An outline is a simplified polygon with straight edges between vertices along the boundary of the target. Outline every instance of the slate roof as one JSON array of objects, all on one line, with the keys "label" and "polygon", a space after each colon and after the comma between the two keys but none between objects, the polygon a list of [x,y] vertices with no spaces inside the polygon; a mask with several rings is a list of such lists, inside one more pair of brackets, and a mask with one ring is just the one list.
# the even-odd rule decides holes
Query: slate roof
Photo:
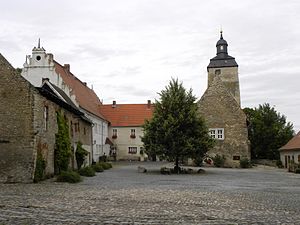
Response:
[{"label": "slate roof", "polygon": [[111,126],[121,127],[138,126],[142,126],[144,123],[146,119],[150,119],[152,116],[154,107],[153,104],[147,105],[149,104],[116,104],[114,108],[112,104],[107,104],[109,105],[100,105],[99,108],[100,112],[111,122]]},{"label": "slate roof", "polygon": [[89,123],[92,123],[89,119],[85,117],[84,113],[79,110],[75,105],[72,105],[67,102],[66,102],[60,98],[55,94],[54,94],[52,90],[47,87],[47,85],[43,85],[42,87],[35,87],[39,92],[41,95],[45,97],[49,100],[55,103],[65,109],[69,111],[80,117],[84,120]]},{"label": "slate roof", "polygon": [[214,57],[215,58],[210,59],[210,62],[207,68],[214,68],[231,67],[238,67],[238,65],[235,60],[235,58],[227,54],[220,54]]},{"label": "slate roof", "polygon": [[99,111],[99,110],[98,106],[102,104],[95,92],[91,89],[85,83],[80,80],[74,75],[65,67],[58,63],[58,62],[54,61],[55,65],[55,71],[59,74],[60,74],[63,80],[72,90],[73,94],[75,94],[76,98],[76,100],[81,108],[91,113],[92,114],[105,120],[107,120]]},{"label": "slate roof", "polygon": [[297,132],[299,133],[295,136],[286,144],[279,149],[280,151],[289,150],[300,150],[300,132]]}]

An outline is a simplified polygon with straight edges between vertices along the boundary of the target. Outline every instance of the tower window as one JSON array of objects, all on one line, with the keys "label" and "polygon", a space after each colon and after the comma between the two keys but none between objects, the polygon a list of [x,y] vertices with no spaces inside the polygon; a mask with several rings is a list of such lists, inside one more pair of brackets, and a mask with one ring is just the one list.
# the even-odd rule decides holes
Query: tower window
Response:
[{"label": "tower window", "polygon": [[224,128],[211,128],[213,129],[209,129],[209,135],[214,139],[220,140],[224,140]]},{"label": "tower window", "polygon": [[221,74],[221,70],[220,69],[216,69],[218,70],[215,70],[215,75],[220,75]]},{"label": "tower window", "polygon": [[44,130],[47,131],[48,129],[48,121],[49,117],[48,119],[49,114],[48,110],[49,112],[48,106],[44,106],[44,116],[43,114],[44,122]]},{"label": "tower window", "polygon": [[41,60],[41,56],[37,55],[39,56],[36,56],[36,60],[38,61]]},{"label": "tower window", "polygon": [[220,50],[223,50],[224,48],[225,47],[221,45],[220,48]]}]

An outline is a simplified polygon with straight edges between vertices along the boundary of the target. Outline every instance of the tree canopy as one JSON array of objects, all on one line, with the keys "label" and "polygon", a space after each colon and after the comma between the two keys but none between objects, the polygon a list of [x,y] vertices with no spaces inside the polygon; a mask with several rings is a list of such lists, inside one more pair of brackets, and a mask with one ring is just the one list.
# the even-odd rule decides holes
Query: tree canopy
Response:
[{"label": "tree canopy", "polygon": [[167,87],[159,93],[160,99],[156,100],[152,119],[144,123],[144,136],[141,138],[144,143],[146,153],[151,156],[156,155],[176,162],[175,168],[179,169],[178,165],[179,159],[186,158],[202,158],[209,149],[214,143],[208,134],[208,130],[203,119],[199,116],[197,103],[195,103],[196,97],[192,94],[192,90],[186,91],[182,84],[178,82],[178,80],[172,79]]},{"label": "tree canopy", "polygon": [[292,138],[294,134],[293,127],[292,123],[286,121],[286,117],[277,112],[274,107],[271,107],[267,102],[257,108],[245,108],[244,111],[246,113],[249,124],[248,127],[248,133],[249,139],[251,143],[251,152],[252,158],[257,159],[279,159],[279,153],[278,149],[288,142]]}]

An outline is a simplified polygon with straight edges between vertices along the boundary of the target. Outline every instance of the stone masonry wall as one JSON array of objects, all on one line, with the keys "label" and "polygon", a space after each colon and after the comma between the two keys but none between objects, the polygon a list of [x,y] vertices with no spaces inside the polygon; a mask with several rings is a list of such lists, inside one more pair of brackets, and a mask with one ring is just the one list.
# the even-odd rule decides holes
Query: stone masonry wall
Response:
[{"label": "stone masonry wall", "polygon": [[226,166],[234,167],[239,166],[239,160],[234,160],[233,157],[236,156],[243,158],[245,157],[250,159],[249,145],[246,121],[246,117],[244,113],[239,106],[231,94],[228,92],[220,78],[216,77],[212,83],[208,88],[198,103],[199,105],[199,112],[203,117],[207,124],[208,128],[224,128],[224,140],[216,140],[216,145],[213,149],[209,151],[209,155],[214,156],[217,154],[226,156]]},{"label": "stone masonry wall", "polygon": [[240,91],[239,84],[238,71],[238,67],[225,67],[223,68],[209,68],[208,71],[208,86],[210,86],[216,76],[220,77],[220,78],[223,82],[224,85],[227,89],[232,95],[236,100],[240,107]]},{"label": "stone masonry wall", "polygon": [[33,101],[31,86],[26,80],[19,75],[16,74],[14,68],[8,63],[4,57],[0,54],[0,182],[29,182],[32,180],[34,167],[33,153],[34,139],[34,132],[32,124],[32,119],[33,113],[32,109]]}]

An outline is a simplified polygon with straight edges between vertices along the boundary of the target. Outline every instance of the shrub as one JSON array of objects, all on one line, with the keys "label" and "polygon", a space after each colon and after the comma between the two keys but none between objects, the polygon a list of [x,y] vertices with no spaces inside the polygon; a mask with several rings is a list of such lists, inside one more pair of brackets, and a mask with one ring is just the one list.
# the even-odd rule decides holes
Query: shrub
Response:
[{"label": "shrub", "polygon": [[107,156],[105,155],[101,155],[103,156],[99,156],[99,162],[106,162],[107,160]]},{"label": "shrub", "polygon": [[84,161],[86,156],[88,155],[88,151],[86,150],[82,147],[82,143],[79,141],[77,144],[77,146],[75,154],[77,165],[78,169],[80,169]]},{"label": "shrub", "polygon": [[79,174],[82,176],[85,176],[90,177],[95,176],[95,170],[90,166],[86,166],[88,167],[84,167],[79,170]]},{"label": "shrub", "polygon": [[101,166],[103,166],[101,167],[105,170],[112,168],[112,164],[111,163],[103,162],[102,162],[97,163]]},{"label": "shrub", "polygon": [[281,160],[277,160],[276,162],[276,166],[279,168],[283,168],[283,165]]},{"label": "shrub", "polygon": [[295,172],[296,174],[300,174],[300,168],[296,168]]},{"label": "shrub", "polygon": [[82,181],[82,179],[78,173],[74,171],[62,171],[57,177],[57,181],[60,182],[76,183]]},{"label": "shrub", "polygon": [[251,162],[248,158],[242,158],[240,161],[240,167],[243,168],[251,168],[252,167]]},{"label": "shrub", "polygon": [[225,160],[225,156],[223,156],[225,155],[221,156],[217,154],[213,159],[213,160],[215,167],[224,167]]},{"label": "shrub", "polygon": [[103,172],[104,170],[102,166],[98,163],[97,163],[93,165],[92,164],[92,168],[97,172]]},{"label": "shrub", "polygon": [[195,166],[199,167],[203,166],[203,158],[202,157],[198,157],[194,159],[194,162]]}]

